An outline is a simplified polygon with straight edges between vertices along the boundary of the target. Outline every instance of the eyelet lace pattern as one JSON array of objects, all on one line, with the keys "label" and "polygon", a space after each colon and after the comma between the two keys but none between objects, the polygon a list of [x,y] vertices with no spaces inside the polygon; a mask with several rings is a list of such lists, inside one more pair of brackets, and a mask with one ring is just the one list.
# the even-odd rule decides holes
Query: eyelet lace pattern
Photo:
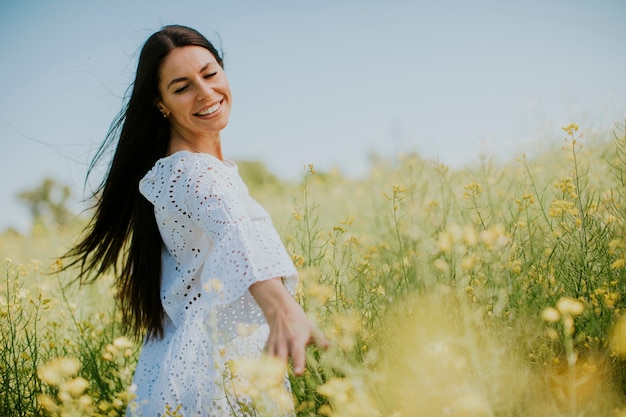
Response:
[{"label": "eyelet lace pattern", "polygon": [[260,355],[269,331],[262,312],[247,289],[256,282],[281,276],[287,289],[293,294],[297,283],[297,272],[266,211],[252,199],[233,162],[220,160],[208,154],[180,151],[159,160],[140,182],[140,191],[154,206],[154,211],[163,242],[161,288],[161,301],[166,314],[164,339],[145,341],[134,377],[136,398],[127,415],[148,416],[165,415],[166,403],[173,410],[182,405],[178,412],[184,416],[198,416],[215,417],[241,415],[239,408],[224,388],[226,364],[229,360]]}]

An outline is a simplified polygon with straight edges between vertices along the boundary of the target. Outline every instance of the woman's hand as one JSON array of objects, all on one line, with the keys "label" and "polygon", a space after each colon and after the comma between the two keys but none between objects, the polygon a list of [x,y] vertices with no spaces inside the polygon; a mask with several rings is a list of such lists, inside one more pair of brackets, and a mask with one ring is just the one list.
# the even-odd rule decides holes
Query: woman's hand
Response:
[{"label": "woman's hand", "polygon": [[313,343],[321,349],[326,349],[329,343],[323,334],[308,318],[301,307],[289,293],[284,286],[280,277],[265,281],[257,282],[250,287],[250,292],[262,310],[270,328],[270,332],[265,348],[268,354],[273,355],[285,360],[292,358],[295,375],[302,375],[305,368],[305,350],[306,346]]}]

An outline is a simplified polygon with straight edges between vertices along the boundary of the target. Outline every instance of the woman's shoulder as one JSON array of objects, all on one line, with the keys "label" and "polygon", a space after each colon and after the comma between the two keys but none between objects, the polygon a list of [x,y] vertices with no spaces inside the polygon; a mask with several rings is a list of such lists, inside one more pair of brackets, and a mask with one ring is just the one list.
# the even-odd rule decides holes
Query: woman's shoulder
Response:
[{"label": "woman's shoulder", "polygon": [[229,160],[222,161],[212,155],[205,153],[199,153],[187,151],[177,151],[177,152],[159,159],[145,176],[144,179],[154,179],[158,177],[165,179],[169,178],[176,179],[192,176],[194,177],[204,172],[214,171],[219,172],[229,165],[235,165]]},{"label": "woman's shoulder", "polygon": [[140,181],[140,191],[145,195],[157,193],[165,188],[196,188],[201,182],[204,187],[211,185],[216,186],[221,184],[230,183],[229,179],[231,170],[236,170],[236,165],[231,161],[227,160],[223,161],[207,153],[198,153],[187,151],[179,151],[158,160],[153,167]]},{"label": "woman's shoulder", "polygon": [[218,168],[231,162],[222,161],[214,156],[207,153],[193,152],[185,150],[181,150],[173,153],[160,159],[155,163],[155,167],[173,167],[183,169],[187,168],[189,170],[197,167],[208,168]]}]

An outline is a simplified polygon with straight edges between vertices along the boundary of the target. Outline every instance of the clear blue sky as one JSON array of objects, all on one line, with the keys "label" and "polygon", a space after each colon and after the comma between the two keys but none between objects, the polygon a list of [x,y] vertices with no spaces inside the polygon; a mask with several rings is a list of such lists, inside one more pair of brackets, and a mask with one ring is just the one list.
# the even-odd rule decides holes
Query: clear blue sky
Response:
[{"label": "clear blue sky", "polygon": [[274,172],[289,178],[297,177],[305,164],[313,163],[321,169],[337,166],[347,173],[357,174],[366,168],[368,152],[390,155],[412,150],[454,166],[474,161],[480,152],[507,157],[530,151],[545,137],[561,140],[560,127],[574,120],[584,127],[607,127],[626,116],[626,0],[425,1],[288,0],[276,1],[162,1],[158,0],[58,1],[3,0],[0,6],[0,81],[0,136],[3,146],[0,155],[0,231],[10,225],[25,231],[29,216],[14,197],[19,191],[37,186],[46,175],[72,186],[79,200],[87,165],[118,110],[134,71],[138,50],[145,39],[164,24],[177,23],[193,26],[222,47],[235,102],[230,123],[222,137],[225,154],[232,159],[259,159]]}]

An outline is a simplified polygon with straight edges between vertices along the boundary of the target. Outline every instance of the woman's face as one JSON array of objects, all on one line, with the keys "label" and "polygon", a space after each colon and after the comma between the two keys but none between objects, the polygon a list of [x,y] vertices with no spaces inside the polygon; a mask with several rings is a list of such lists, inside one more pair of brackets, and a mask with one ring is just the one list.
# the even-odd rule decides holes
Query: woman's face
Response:
[{"label": "woman's face", "polygon": [[186,46],[173,49],[164,60],[160,68],[158,89],[160,94],[160,98],[157,103],[159,110],[168,117],[173,135],[180,135],[187,140],[196,140],[209,136],[219,136],[219,132],[227,125],[229,117],[231,104],[231,93],[226,75],[214,56],[207,49],[197,46]]}]

